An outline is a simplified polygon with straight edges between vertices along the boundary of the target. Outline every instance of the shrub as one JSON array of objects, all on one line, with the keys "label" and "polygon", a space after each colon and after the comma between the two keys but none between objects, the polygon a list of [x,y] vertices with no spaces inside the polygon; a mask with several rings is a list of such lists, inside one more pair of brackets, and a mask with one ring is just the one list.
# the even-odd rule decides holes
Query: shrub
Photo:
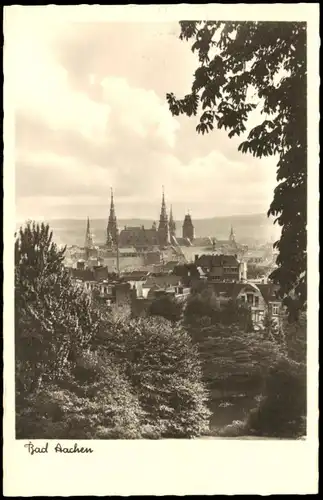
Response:
[{"label": "shrub", "polygon": [[295,362],[287,358],[283,358],[272,367],[266,380],[264,395],[257,408],[251,411],[247,421],[247,428],[250,433],[262,436],[294,438],[306,434],[305,426],[306,416],[306,372],[305,365]]}]

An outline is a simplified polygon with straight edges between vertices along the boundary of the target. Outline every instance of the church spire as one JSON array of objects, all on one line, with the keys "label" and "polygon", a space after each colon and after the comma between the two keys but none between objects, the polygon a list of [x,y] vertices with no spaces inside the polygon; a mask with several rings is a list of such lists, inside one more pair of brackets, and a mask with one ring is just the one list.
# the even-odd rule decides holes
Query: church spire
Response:
[{"label": "church spire", "polygon": [[85,243],[84,247],[88,249],[89,248],[93,247],[93,237],[91,231],[90,224],[90,220],[88,216],[87,219],[87,223],[85,239]]},{"label": "church spire", "polygon": [[116,219],[114,203],[113,190],[114,189],[110,188],[111,192],[111,196],[110,209],[110,218],[115,219]]},{"label": "church spire", "polygon": [[231,227],[229,238],[229,241],[234,242],[235,242],[235,236],[232,224]]},{"label": "church spire", "polygon": [[107,229],[107,244],[108,242],[109,244],[112,239],[112,242],[115,246],[117,243],[117,220],[115,210],[113,192],[112,187],[111,190],[111,196],[110,207],[110,211]]},{"label": "church spire", "polygon": [[166,204],[165,201],[164,186],[162,186],[162,201],[161,210],[160,219],[167,220]]},{"label": "church spire", "polygon": [[170,234],[171,236],[175,236],[176,230],[176,225],[173,216],[172,204],[170,208],[169,224],[169,228]]},{"label": "church spire", "polygon": [[158,233],[159,245],[163,247],[169,244],[169,228],[166,207],[164,190],[164,186],[162,186],[162,200],[160,216],[158,228]]}]

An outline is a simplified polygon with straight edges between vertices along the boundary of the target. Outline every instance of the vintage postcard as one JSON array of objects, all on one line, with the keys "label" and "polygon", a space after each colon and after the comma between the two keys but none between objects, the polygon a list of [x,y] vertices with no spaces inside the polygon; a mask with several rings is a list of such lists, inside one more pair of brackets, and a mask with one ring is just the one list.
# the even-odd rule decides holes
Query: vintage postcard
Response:
[{"label": "vintage postcard", "polygon": [[318,492],[318,330],[319,83],[319,4],[183,5],[166,6],[6,6],[4,24],[4,490],[6,496],[104,496],[222,494],[312,494]]}]

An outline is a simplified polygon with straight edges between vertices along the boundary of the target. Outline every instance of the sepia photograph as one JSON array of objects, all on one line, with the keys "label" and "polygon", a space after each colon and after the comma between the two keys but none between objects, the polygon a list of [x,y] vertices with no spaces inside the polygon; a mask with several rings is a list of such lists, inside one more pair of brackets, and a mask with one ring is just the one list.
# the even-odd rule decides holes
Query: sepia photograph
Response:
[{"label": "sepia photograph", "polygon": [[307,21],[236,19],[221,18],[160,20],[82,20],[48,15],[33,17],[34,6],[12,11],[6,37],[14,104],[14,279],[14,370],[15,440],[25,441],[29,455],[45,452],[52,439],[58,452],[73,453],[91,449],[93,440],[274,441],[306,441],[308,434],[308,211],[308,31]]}]

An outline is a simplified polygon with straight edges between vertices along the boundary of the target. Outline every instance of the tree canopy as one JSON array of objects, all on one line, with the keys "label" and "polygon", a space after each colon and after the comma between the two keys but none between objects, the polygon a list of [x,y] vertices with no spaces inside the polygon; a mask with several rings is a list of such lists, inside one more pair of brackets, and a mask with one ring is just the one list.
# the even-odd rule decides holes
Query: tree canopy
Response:
[{"label": "tree canopy", "polygon": [[[271,279],[280,285],[280,295],[285,297],[292,292],[295,300],[300,307],[306,304],[307,232],[307,117],[306,24],[298,22],[236,22],[182,21],[180,25],[180,39],[192,42],[192,51],[198,54],[199,65],[194,73],[191,93],[178,100],[172,92],[166,95],[170,110],[175,115],[199,116],[199,122],[196,128],[198,133],[209,133],[216,126],[227,131],[230,138],[249,132],[247,138],[241,142],[238,149],[243,153],[250,153],[259,158],[270,156],[277,156],[277,184],[268,212],[282,228],[280,240],[274,243],[278,250],[277,267],[271,274]],[[248,131],[248,120],[257,107],[259,123]]]}]

